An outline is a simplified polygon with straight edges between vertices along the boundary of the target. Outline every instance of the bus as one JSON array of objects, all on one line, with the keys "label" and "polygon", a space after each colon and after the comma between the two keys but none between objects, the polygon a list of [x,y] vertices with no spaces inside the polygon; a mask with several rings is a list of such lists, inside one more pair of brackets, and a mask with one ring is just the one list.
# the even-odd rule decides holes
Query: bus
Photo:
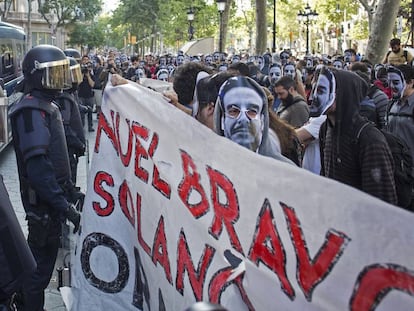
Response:
[{"label": "bus", "polygon": [[20,98],[21,94],[14,93],[14,89],[19,81],[23,80],[22,65],[23,58],[25,54],[26,40],[26,36],[23,28],[9,23],[0,22],[0,85],[3,89],[4,95],[0,97],[0,153],[7,146],[11,139],[11,128],[8,117],[8,109]]}]

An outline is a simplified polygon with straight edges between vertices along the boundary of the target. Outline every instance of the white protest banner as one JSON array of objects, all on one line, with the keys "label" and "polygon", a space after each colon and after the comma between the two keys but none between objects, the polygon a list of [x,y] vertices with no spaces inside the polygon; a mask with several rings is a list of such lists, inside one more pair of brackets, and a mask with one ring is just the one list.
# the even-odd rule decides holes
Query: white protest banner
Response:
[{"label": "white protest banner", "polygon": [[414,310],[414,215],[397,207],[392,206],[357,190],[276,160],[258,155],[218,135],[166,102],[161,95],[138,85],[113,86],[108,85],[105,91],[101,117],[98,126],[82,220],[82,226],[72,264],[73,310],[155,310],[180,311],[200,300],[220,303],[229,310],[350,310],[354,311],[383,310]]}]

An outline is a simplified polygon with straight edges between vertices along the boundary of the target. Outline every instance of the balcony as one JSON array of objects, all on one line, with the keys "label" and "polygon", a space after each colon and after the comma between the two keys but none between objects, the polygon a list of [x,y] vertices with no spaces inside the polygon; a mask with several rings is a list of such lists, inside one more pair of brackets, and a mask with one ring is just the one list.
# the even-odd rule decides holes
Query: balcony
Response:
[{"label": "balcony", "polygon": [[[20,24],[25,23],[28,19],[28,13],[26,12],[17,12],[9,11],[5,19],[5,21],[12,23]],[[40,13],[31,12],[31,19],[32,23],[46,23],[46,21],[42,16]],[[50,20],[53,20],[53,14],[49,14],[47,15]]]}]

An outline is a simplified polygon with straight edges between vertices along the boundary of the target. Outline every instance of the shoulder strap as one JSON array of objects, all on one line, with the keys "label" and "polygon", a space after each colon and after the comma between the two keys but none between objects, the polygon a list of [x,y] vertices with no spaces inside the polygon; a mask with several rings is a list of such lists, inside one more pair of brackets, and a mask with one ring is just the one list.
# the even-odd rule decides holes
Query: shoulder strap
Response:
[{"label": "shoulder strap", "polygon": [[395,101],[390,101],[389,105],[387,107],[386,115],[386,119],[388,122],[388,117],[390,116],[405,117],[412,118],[414,122],[414,109],[414,107],[411,113],[398,113],[390,112],[390,111],[392,107],[395,103]]},{"label": "shoulder strap", "polygon": [[407,62],[408,60],[408,54],[407,50],[402,51],[404,52],[404,57]]},{"label": "shoulder strap", "polygon": [[386,55],[385,62],[386,64],[388,62],[388,58],[391,52],[392,51],[388,51]]},{"label": "shoulder strap", "polygon": [[367,96],[372,99],[373,99],[373,97],[376,92],[379,88],[375,85],[371,85],[371,86],[368,91]]}]

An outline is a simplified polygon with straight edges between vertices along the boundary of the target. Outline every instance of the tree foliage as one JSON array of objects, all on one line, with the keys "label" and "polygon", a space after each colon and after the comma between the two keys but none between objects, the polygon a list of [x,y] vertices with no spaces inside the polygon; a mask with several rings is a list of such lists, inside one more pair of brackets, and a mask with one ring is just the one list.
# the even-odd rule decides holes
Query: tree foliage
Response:
[{"label": "tree foliage", "polygon": [[77,23],[73,25],[70,34],[70,38],[67,43],[70,46],[79,46],[84,47],[88,50],[95,48],[100,47],[108,41],[106,35],[107,35],[106,30],[107,26],[108,18],[102,18],[104,19],[99,19],[97,23],[87,23],[89,24],[81,23]]},{"label": "tree foliage", "polygon": [[90,0],[86,1],[82,0],[37,0],[38,2],[39,12],[49,25],[52,25],[53,20],[52,19],[52,13],[57,20],[56,27],[64,26],[68,24],[73,24],[78,21],[91,21],[101,10],[102,0]]}]

